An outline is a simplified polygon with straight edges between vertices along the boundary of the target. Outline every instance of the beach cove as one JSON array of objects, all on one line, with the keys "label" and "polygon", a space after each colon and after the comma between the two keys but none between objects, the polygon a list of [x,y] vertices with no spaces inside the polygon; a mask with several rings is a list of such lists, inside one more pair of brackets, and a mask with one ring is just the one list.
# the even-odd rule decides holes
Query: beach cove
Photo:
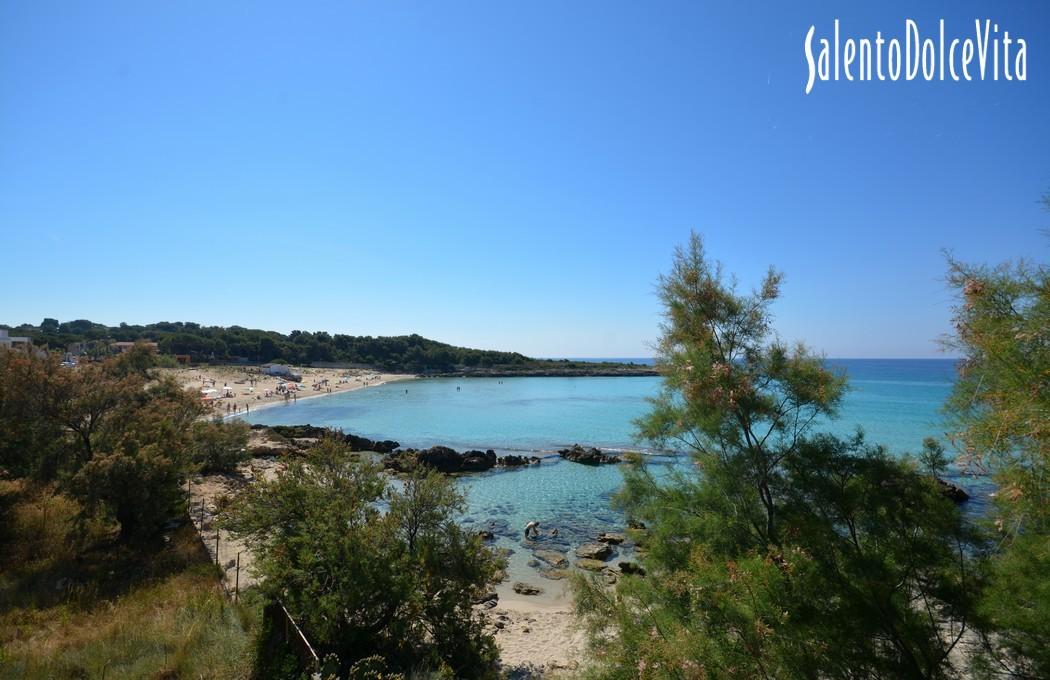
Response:
[{"label": "beach cove", "polygon": [[[247,422],[271,425],[311,424],[331,427],[372,439],[395,439],[404,447],[449,446],[458,450],[477,449],[539,456],[540,464],[518,469],[498,469],[457,478],[468,503],[463,523],[494,534],[493,546],[508,554],[508,579],[496,588],[507,627],[496,634],[507,661],[517,655],[557,666],[567,662],[578,650],[572,627],[571,597],[561,571],[536,556],[546,548],[563,552],[569,565],[577,561],[575,551],[604,532],[622,532],[625,518],[610,505],[622,478],[617,465],[589,467],[564,460],[555,451],[578,443],[613,451],[638,450],[648,455],[657,475],[691,468],[688,456],[653,450],[633,439],[633,420],[643,414],[662,383],[659,378],[647,377],[523,378],[433,378],[385,385],[272,408],[247,415]],[[869,441],[881,443],[895,456],[918,451],[925,436],[944,438],[945,426],[940,410],[953,385],[955,366],[952,360],[841,360],[828,363],[850,375],[850,387],[838,419],[821,427],[844,437],[862,427]],[[986,508],[991,487],[986,478],[968,476],[955,469],[947,478],[972,492],[965,512],[979,516]],[[548,653],[536,658],[527,618],[540,615],[561,631]],[[632,559],[634,551],[629,542],[613,546],[609,566]],[[524,540],[522,531],[530,520],[541,523],[539,541]],[[525,583],[542,591],[532,596],[514,592],[514,583]]]}]

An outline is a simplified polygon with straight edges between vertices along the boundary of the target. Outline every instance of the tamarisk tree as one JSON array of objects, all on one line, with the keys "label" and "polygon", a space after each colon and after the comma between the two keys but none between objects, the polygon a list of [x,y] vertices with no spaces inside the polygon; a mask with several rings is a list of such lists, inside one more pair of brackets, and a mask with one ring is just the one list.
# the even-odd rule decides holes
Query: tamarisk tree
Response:
[{"label": "tamarisk tree", "polygon": [[675,255],[672,271],[659,282],[666,318],[659,349],[665,387],[637,426],[641,439],[690,454],[693,465],[651,466],[635,456],[624,470],[625,482],[616,499],[632,521],[646,575],[623,575],[612,590],[595,578],[576,578],[577,609],[590,632],[598,678],[940,678],[955,674],[948,655],[966,632],[972,589],[967,553],[975,540],[931,477],[857,435],[845,440],[817,431],[836,415],[847,381],[802,345],[786,346],[774,334],[770,307],[779,295],[782,276],[772,268],[755,291],[743,295],[706,256],[701,239],[696,234]]}]

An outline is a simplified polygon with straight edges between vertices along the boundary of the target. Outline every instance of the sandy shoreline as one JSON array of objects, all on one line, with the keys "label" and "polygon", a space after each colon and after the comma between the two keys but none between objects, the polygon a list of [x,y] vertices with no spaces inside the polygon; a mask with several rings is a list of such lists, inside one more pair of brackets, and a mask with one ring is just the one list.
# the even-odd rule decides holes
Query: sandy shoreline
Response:
[{"label": "sandy shoreline", "polygon": [[[510,678],[546,677],[579,667],[585,646],[585,637],[576,625],[570,594],[552,600],[548,597],[532,598],[512,593],[509,581],[497,587],[500,597],[496,607],[484,611],[500,651],[500,662]],[[303,390],[290,399],[275,391],[280,378],[260,374],[257,367],[221,366],[216,367],[160,369],[188,389],[217,389],[220,396],[228,386],[233,394],[209,399],[209,417],[232,417],[283,404],[376,386],[395,381],[413,380],[416,376],[355,369],[301,369]],[[205,545],[210,553],[222,568],[228,591],[247,587],[255,582],[250,552],[238,541],[213,525],[223,496],[231,497],[257,478],[271,478],[285,467],[277,458],[253,458],[233,474],[196,475],[189,481],[190,515],[201,534]]]},{"label": "sandy shoreline", "polygon": [[409,374],[388,373],[367,369],[294,368],[303,377],[298,384],[303,388],[289,392],[276,392],[279,384],[288,382],[283,378],[262,374],[256,366],[227,366],[191,368],[159,369],[162,374],[171,376],[186,389],[203,390],[215,390],[201,397],[209,406],[208,417],[231,417],[248,414],[261,409],[310,398],[326,396],[399,381],[414,380],[416,376]]},{"label": "sandy shoreline", "polygon": [[549,677],[561,671],[574,671],[583,664],[587,638],[576,622],[571,601],[555,604],[544,604],[525,597],[505,598],[501,596],[497,606],[488,612],[492,632],[499,648],[501,665],[510,677]]}]

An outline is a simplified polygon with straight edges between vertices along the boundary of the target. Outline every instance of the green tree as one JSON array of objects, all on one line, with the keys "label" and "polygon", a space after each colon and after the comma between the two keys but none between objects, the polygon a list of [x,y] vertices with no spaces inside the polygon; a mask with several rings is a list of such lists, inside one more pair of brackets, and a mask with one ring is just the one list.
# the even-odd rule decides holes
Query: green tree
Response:
[{"label": "green tree", "polygon": [[[141,345],[122,355],[72,368],[60,366],[56,357],[16,352],[0,352],[0,423],[4,428],[0,444],[0,465],[9,475],[56,483],[81,505],[83,518],[108,517],[119,523],[121,537],[127,540],[147,538],[183,509],[182,479],[192,464],[191,434],[203,412],[199,399],[169,378],[155,377],[150,370],[155,356]],[[235,426],[231,433],[218,429],[207,433],[212,440],[240,442],[244,432]]]},{"label": "green tree", "polygon": [[250,458],[247,449],[248,438],[250,427],[241,421],[225,422],[219,419],[208,422],[200,421],[193,424],[190,445],[190,461],[202,472],[233,472],[240,463]]},{"label": "green tree", "polygon": [[785,459],[792,455],[820,417],[833,416],[845,389],[845,378],[826,369],[821,359],[811,354],[803,345],[787,347],[773,336],[769,307],[778,296],[782,275],[771,268],[757,291],[750,294],[737,294],[734,282],[725,282],[720,265],[708,262],[700,236],[693,234],[687,247],[676,250],[672,272],[660,279],[660,294],[666,318],[658,350],[664,379],[663,393],[653,401],[650,415],[638,422],[640,437],[663,445],[676,444],[702,457],[701,465],[722,464],[736,468],[741,477],[731,490],[741,507],[751,507],[756,500],[761,513],[752,517],[753,543],[776,545],[780,542],[776,504],[772,487]]},{"label": "green tree", "polygon": [[67,453],[64,441],[65,431],[61,422],[55,417],[61,398],[58,386],[60,372],[64,370],[55,356],[42,358],[30,353],[7,351],[0,351],[0,457],[0,475],[46,482],[55,479]]},{"label": "green tree", "polygon": [[1002,547],[989,564],[991,583],[980,606],[986,628],[993,633],[988,645],[991,657],[983,670],[989,674],[1008,673],[1018,677],[1050,677],[1050,267],[1023,261],[994,268],[970,265],[950,259],[948,280],[960,298],[955,310],[955,333],[947,345],[964,356],[948,410],[956,422],[955,442],[964,460],[979,468],[993,470],[997,483],[995,524]]},{"label": "green tree", "polygon": [[[631,531],[643,549],[644,577],[626,575],[611,591],[597,579],[576,578],[577,608],[588,628],[599,662],[595,675],[612,678],[934,678],[952,675],[947,656],[964,634],[973,586],[964,554],[975,544],[955,507],[941,495],[934,480],[857,437],[847,441],[813,432],[817,425],[834,414],[846,383],[803,347],[786,348],[774,336],[769,306],[778,294],[781,276],[772,270],[757,291],[742,296],[706,258],[700,238],[694,235],[686,248],[677,250],[672,272],[660,281],[666,316],[660,350],[665,389],[638,425],[643,438],[691,452],[693,467],[655,473],[640,457],[631,457],[617,502],[644,529]],[[618,638],[614,646],[605,642],[611,632]]]},{"label": "green tree", "polygon": [[379,654],[391,670],[442,669],[457,677],[485,677],[491,675],[496,652],[492,638],[486,635],[470,604],[481,590],[491,586],[502,563],[476,536],[463,531],[454,521],[464,502],[449,481],[435,473],[410,479],[400,488],[392,488],[376,464],[355,460],[345,445],[326,439],[303,460],[292,462],[286,472],[273,481],[260,481],[235,498],[223,522],[233,534],[242,537],[253,551],[264,592],[284,603],[322,654],[336,653],[345,670],[361,659]]}]

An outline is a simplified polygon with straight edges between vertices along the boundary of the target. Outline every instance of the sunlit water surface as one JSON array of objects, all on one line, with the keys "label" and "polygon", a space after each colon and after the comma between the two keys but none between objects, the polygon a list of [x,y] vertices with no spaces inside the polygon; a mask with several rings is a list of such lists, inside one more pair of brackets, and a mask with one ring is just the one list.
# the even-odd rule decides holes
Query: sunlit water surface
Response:
[{"label": "sunlit water surface", "polygon": [[[658,392],[661,379],[653,377],[577,378],[431,379],[389,384],[260,410],[250,415],[250,423],[325,425],[375,439],[395,439],[405,446],[422,447],[441,444],[461,450],[473,448],[544,455],[574,443],[605,448],[641,450],[650,454],[657,471],[689,467],[688,458],[663,455],[633,439],[633,421],[646,412],[648,399]],[[476,527],[495,521],[497,545],[514,551],[510,558],[511,580],[525,580],[545,587],[548,599],[561,597],[564,582],[546,581],[528,564],[533,554],[521,542],[522,529],[528,521],[537,520],[546,531],[556,527],[560,536],[543,540],[571,549],[602,531],[623,529],[623,517],[610,507],[610,498],[621,483],[621,474],[615,466],[589,467],[546,456],[541,465],[517,470],[499,470],[458,479],[469,506],[464,521]],[[847,372],[851,385],[838,418],[822,427],[844,436],[862,426],[868,441],[882,443],[895,455],[918,451],[925,436],[943,437],[946,428],[940,410],[954,383],[954,363],[949,360],[836,360],[828,363]],[[974,517],[984,512],[991,487],[986,479],[954,474],[949,477],[975,494],[965,511]],[[630,548],[620,547],[620,555],[629,556]]]}]

